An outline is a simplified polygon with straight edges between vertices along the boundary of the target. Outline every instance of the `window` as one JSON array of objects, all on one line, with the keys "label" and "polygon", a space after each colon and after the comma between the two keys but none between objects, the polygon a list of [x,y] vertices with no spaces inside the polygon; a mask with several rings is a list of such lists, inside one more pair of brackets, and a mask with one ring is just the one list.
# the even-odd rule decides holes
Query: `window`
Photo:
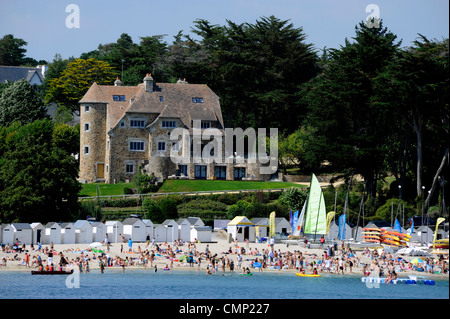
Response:
[{"label": "window", "polygon": [[85,106],[85,113],[88,113],[90,111],[90,107],[89,106]]},{"label": "window", "polygon": [[177,125],[176,121],[162,121],[162,127],[165,128],[176,128],[177,126]]},{"label": "window", "polygon": [[87,132],[90,130],[90,123],[84,123],[84,131]]},{"label": "window", "polygon": [[134,164],[132,163],[126,163],[125,166],[125,172],[128,173],[134,173]]},{"label": "window", "polygon": [[237,180],[243,180],[241,179],[245,177],[245,168],[243,167],[238,167],[234,168],[234,179]]},{"label": "window", "polygon": [[199,97],[193,97],[192,100],[193,103],[203,103],[203,98]]},{"label": "window", "polygon": [[201,124],[201,128],[203,129],[207,129],[211,127],[211,123],[209,122],[203,122],[202,120]]},{"label": "window", "polygon": [[129,150],[132,151],[144,151],[145,145],[143,141],[130,141],[129,146]]},{"label": "window", "polygon": [[145,120],[131,119],[130,122],[130,127],[135,128],[144,128],[145,126]]},{"label": "window", "polygon": [[164,101],[164,97],[162,96],[159,97],[160,102],[163,102]]},{"label": "window", "polygon": [[87,155],[90,153],[90,149],[89,146],[84,146],[84,154]]},{"label": "window", "polygon": [[195,165],[195,178],[198,179],[206,179],[207,166],[205,165]]},{"label": "window", "polygon": [[113,95],[113,100],[116,101],[126,101],[125,95]]},{"label": "window", "polygon": [[220,179],[225,180],[226,178],[226,166],[216,166],[215,169],[215,175],[216,179]]},{"label": "window", "polygon": [[121,128],[125,127],[125,122],[123,121],[120,122],[120,127],[123,127]]},{"label": "window", "polygon": [[166,143],[164,142],[158,142],[158,151],[165,151],[166,149]]},{"label": "window", "polygon": [[183,175],[185,176],[189,175],[187,173],[187,165],[179,165],[179,175]]}]

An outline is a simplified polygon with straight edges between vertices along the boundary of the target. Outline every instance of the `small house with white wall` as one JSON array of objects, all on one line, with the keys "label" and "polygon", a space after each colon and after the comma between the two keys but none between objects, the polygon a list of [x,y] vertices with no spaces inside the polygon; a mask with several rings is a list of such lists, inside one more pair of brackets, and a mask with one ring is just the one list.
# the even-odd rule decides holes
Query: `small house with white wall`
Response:
[{"label": "small house with white wall", "polygon": [[133,242],[145,242],[146,238],[146,226],[144,222],[140,219],[138,218],[127,218],[122,222],[123,226],[123,232],[124,236],[128,239],[130,239],[130,237]]},{"label": "small house with white wall", "polygon": [[421,226],[417,228],[416,232],[419,238],[419,242],[424,243],[432,243],[433,241],[434,236],[434,232],[430,227],[426,226]]},{"label": "small house with white wall", "polygon": [[2,224],[2,243],[6,244],[5,245],[9,244],[11,246],[13,245],[15,240],[15,236],[14,229],[11,224]]},{"label": "small house with white wall", "polygon": [[58,223],[54,222],[50,222],[45,225],[45,243],[48,244],[53,243],[54,245],[63,243],[62,242],[62,238],[61,227]]},{"label": "small house with white wall", "polygon": [[255,226],[255,231],[256,237],[261,238],[265,238],[269,236],[269,229],[270,225],[269,222],[269,218],[267,218],[263,217],[263,218],[256,217],[251,220],[251,221]]},{"label": "small house with white wall", "polygon": [[89,221],[85,220],[77,220],[74,224],[76,235],[76,243],[81,244],[89,244],[93,242],[93,228]]},{"label": "small house with white wall", "polygon": [[192,228],[191,226],[190,237],[190,241],[193,242],[211,242],[212,234],[212,232],[211,227],[207,226],[193,226]]},{"label": "small house with white wall", "polygon": [[61,223],[60,225],[61,229],[62,241],[63,244],[73,244],[77,243],[76,238],[76,228],[74,224],[72,223]]},{"label": "small house with white wall", "polygon": [[16,240],[17,239],[21,244],[25,244],[28,245],[32,243],[32,229],[29,223],[12,223],[12,226],[14,230],[14,235]]},{"label": "small house with white wall", "polygon": [[247,217],[243,216],[237,216],[227,224],[227,232],[232,235],[233,240],[237,240],[239,242],[244,242],[247,238],[250,242],[254,242],[256,238],[255,229],[253,224]]},{"label": "small house with white wall", "polygon": [[167,227],[166,229],[165,225],[159,224],[155,224],[154,227],[154,238],[156,242],[166,242],[167,240]]},{"label": "small house with white wall", "polygon": [[166,226],[166,241],[168,242],[172,242],[176,240],[178,240],[178,224],[172,219],[166,219],[162,224],[165,228]]},{"label": "small house with white wall", "polygon": [[112,243],[116,243],[121,242],[121,238],[120,235],[123,234],[123,224],[119,221],[106,221],[105,224],[107,228],[107,232],[109,240]]},{"label": "small house with white wall", "polygon": [[188,220],[188,219],[181,218],[177,220],[178,228],[178,238],[183,241],[191,241],[191,224]]},{"label": "small house with white wall", "polygon": [[45,228],[41,223],[37,222],[33,223],[31,223],[30,226],[32,229],[33,236],[32,238],[32,242],[35,246],[36,245],[39,243],[43,244],[44,236],[45,232]]},{"label": "small house with white wall", "polygon": [[275,232],[276,234],[287,235],[292,233],[292,228],[289,222],[286,218],[282,217],[276,217],[275,220]]},{"label": "small house with white wall", "polygon": [[107,228],[105,224],[100,222],[91,222],[92,230],[93,238],[92,236],[92,241],[95,242],[103,242],[105,238],[107,232]]},{"label": "small house with white wall", "polygon": [[142,221],[144,222],[146,231],[145,232],[147,238],[147,234],[149,237],[151,241],[154,237],[154,225],[152,221],[148,219],[143,219]]}]

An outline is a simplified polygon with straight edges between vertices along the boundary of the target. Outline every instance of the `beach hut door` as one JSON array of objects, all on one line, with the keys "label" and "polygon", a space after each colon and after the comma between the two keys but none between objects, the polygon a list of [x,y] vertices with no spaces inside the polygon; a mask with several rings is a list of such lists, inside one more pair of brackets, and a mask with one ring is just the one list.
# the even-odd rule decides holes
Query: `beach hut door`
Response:
[{"label": "beach hut door", "polygon": [[249,239],[249,227],[244,227],[244,239]]}]

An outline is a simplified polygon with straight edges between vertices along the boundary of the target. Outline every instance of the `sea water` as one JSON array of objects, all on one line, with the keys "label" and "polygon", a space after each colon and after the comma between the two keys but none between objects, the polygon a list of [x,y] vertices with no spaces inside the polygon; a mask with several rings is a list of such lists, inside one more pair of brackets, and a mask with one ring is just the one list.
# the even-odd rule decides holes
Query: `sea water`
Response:
[{"label": "sea water", "polygon": [[155,273],[152,269],[135,269],[122,271],[118,269],[106,269],[102,275],[99,270],[94,270],[89,273],[81,273],[75,281],[73,275],[33,275],[29,272],[0,271],[0,299],[218,299],[375,299],[449,299],[449,280],[436,280],[436,285],[393,285],[381,284],[376,286],[364,284],[359,276],[326,274],[319,278],[310,278],[298,277],[293,273],[256,272],[251,276],[242,276],[237,272],[215,273],[207,276],[204,271],[167,271],[159,270]]}]

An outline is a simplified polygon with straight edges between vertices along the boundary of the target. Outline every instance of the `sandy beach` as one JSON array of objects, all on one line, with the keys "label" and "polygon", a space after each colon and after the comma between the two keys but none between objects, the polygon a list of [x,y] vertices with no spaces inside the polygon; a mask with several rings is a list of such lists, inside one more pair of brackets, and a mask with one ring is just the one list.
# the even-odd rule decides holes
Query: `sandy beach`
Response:
[{"label": "sandy beach", "polygon": [[[152,243],[132,243],[132,253],[129,253],[128,243],[111,243],[109,253],[104,245],[97,248],[105,252],[104,257],[109,257],[113,260],[119,258],[127,262],[125,267],[117,265],[106,267],[104,271],[127,271],[135,269],[146,269],[153,272],[155,265],[160,271],[167,265],[172,271],[182,270],[203,271],[206,275],[206,270],[210,265],[205,253],[207,246],[212,257],[216,254],[219,259],[223,257],[234,263],[234,272],[242,272],[242,268],[238,266],[238,256],[234,251],[244,248],[246,253],[242,255],[242,267],[249,268],[253,272],[259,272],[259,269],[251,268],[251,263],[257,259],[262,262],[261,252],[265,250],[270,251],[270,246],[266,243],[238,243],[236,248],[234,243],[230,243],[213,232],[212,243],[185,243],[177,247],[180,251],[174,255],[172,267],[170,267],[171,261],[167,252],[176,248],[172,243],[156,243],[162,251],[158,253]],[[76,267],[76,259],[89,259],[89,267],[91,271],[100,273],[99,268],[99,257],[101,253],[93,252],[89,244],[62,244],[53,246],[56,253],[53,258],[54,265],[59,265],[60,258],[59,253],[63,253],[64,257],[71,263],[70,267]],[[27,245],[31,267],[25,267],[24,262],[25,252],[17,253],[12,252],[8,253],[0,252],[0,271],[26,271],[37,270],[37,265],[31,265],[38,255],[42,258],[43,266],[47,265],[48,255],[43,252],[30,251],[31,246]],[[327,249],[312,249],[299,245],[287,245],[283,243],[275,243],[274,249],[282,259],[290,253],[297,257],[301,253],[304,258],[305,266],[322,258]],[[363,276],[363,265],[366,264],[370,266],[372,261],[369,255],[365,254],[361,251],[353,251],[354,257],[343,260],[350,260],[354,263],[351,272],[348,263],[344,269],[344,276]],[[449,280],[449,274],[440,274],[420,272],[408,269],[398,272],[399,278],[411,275],[426,276],[430,278],[441,280]],[[195,250],[201,257],[201,265],[194,263],[192,268],[186,261],[181,262],[177,260],[185,254],[189,254],[189,250]],[[156,253],[152,268],[149,261],[147,267],[143,266],[140,250],[143,254],[147,250]],[[288,269],[276,269],[268,264],[267,268],[261,269],[262,272],[292,273],[296,272],[295,266]],[[218,266],[217,273],[223,273],[222,262],[220,261],[216,265]],[[312,273],[312,266],[304,267],[307,273]],[[320,266],[316,266],[320,274],[329,274],[322,270]],[[399,256],[407,261],[417,257]],[[340,255],[339,249],[333,258],[337,261]],[[42,249],[50,248],[50,245],[42,245]],[[225,267],[225,272],[230,272],[230,267]],[[377,258],[380,264],[383,264],[382,258]],[[332,275],[343,276],[332,271]],[[197,260],[199,256],[195,256],[193,260]],[[437,256],[430,257],[437,260]],[[212,268],[212,275],[216,272]],[[233,253],[228,253],[230,249]],[[426,257],[418,257],[424,259]],[[6,267],[4,264],[6,259]]]}]

